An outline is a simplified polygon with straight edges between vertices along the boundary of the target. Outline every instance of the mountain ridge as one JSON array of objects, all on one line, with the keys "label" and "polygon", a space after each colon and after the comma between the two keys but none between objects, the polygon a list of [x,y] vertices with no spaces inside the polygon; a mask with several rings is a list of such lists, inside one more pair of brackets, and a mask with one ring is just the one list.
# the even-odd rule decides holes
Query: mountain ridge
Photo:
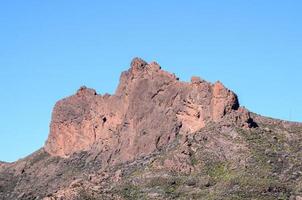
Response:
[{"label": "mountain ridge", "polygon": [[[193,132],[205,126],[208,121],[218,121],[226,115],[235,113],[241,122],[247,127],[255,125],[249,115],[249,111],[239,106],[238,98],[236,94],[228,89],[219,81],[213,84],[205,81],[197,77],[193,77],[190,83],[179,81],[175,75],[165,71],[155,62],[149,64],[140,58],[134,58],[128,71],[123,72],[120,79],[120,83],[114,95],[98,95],[94,89],[90,89],[84,86],[79,89],[75,95],[65,98],[57,103],[54,109],[49,137],[45,146],[45,150],[52,155],[67,156],[77,151],[86,150],[99,141],[107,141],[107,144],[98,144],[97,146],[107,146],[108,150],[111,146],[117,146],[121,145],[120,149],[127,149],[134,154],[150,153],[160,146],[169,142],[162,139],[169,140],[179,133],[189,132]],[[109,136],[119,137],[123,132],[135,134],[127,136],[130,140],[126,145],[120,144],[124,141],[117,141]],[[143,149],[138,151],[126,147],[134,145],[135,140],[142,138],[134,148]],[[119,158],[122,162],[134,158],[128,157],[132,155],[123,155]],[[161,132],[166,132],[153,135],[147,137],[146,131]],[[151,146],[147,146],[146,141],[157,141]],[[160,120],[167,120],[163,125]],[[158,127],[153,127],[156,122]],[[144,136],[138,132],[144,132]],[[148,113],[144,111],[148,109]],[[112,153],[108,156],[112,157]]]},{"label": "mountain ridge", "polygon": [[24,158],[12,163],[0,163],[0,200],[30,200],[37,199],[48,200],[65,199],[69,200],[92,199],[282,199],[299,200],[302,196],[302,168],[301,164],[302,148],[302,124],[264,117],[251,112],[240,105],[237,95],[220,82],[210,83],[198,77],[192,77],[190,82],[180,81],[174,74],[164,71],[157,62],[148,63],[140,58],[133,58],[129,70],[122,73],[115,94],[98,95],[95,90],[83,86],[76,93],[57,102],[53,110],[49,136],[44,147]]}]

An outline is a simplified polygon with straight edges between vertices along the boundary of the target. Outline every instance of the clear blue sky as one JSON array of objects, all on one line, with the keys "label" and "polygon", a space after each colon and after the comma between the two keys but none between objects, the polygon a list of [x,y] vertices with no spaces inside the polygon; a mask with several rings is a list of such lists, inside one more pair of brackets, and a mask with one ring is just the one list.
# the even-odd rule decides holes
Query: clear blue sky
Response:
[{"label": "clear blue sky", "polygon": [[120,72],[127,69],[132,58],[138,56],[148,61],[157,60],[164,69],[174,72],[183,80],[189,80],[192,75],[198,75],[210,81],[220,80],[239,95],[241,104],[253,111],[267,116],[296,121],[302,121],[302,11],[302,0],[241,0],[179,1],[171,0],[135,1],[129,0],[121,1],[47,0],[49,1],[31,0],[24,1],[6,0],[0,1],[0,122],[0,160],[13,161],[41,148],[47,138],[52,108],[57,100],[72,94],[82,85],[94,88],[100,93],[113,93],[117,85]]}]

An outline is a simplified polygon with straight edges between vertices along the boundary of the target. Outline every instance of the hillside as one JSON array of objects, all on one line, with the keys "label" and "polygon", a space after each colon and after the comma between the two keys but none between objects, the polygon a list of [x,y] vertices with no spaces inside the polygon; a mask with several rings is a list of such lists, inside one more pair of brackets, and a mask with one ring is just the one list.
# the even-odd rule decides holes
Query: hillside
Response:
[{"label": "hillside", "polygon": [[73,95],[57,102],[52,113],[49,136],[43,148],[25,158],[13,163],[0,163],[0,200],[32,200],[37,199],[50,200],[65,199],[69,200],[102,199],[233,199],[279,199],[302,200],[302,124],[267,118],[251,112],[240,105],[237,95],[220,82],[210,83],[198,77],[192,77],[191,82],[182,82],[174,74],[164,71],[157,62],[148,63],[136,57],[131,63],[129,70],[122,73],[119,85],[114,95],[99,94],[93,89],[82,87]]}]

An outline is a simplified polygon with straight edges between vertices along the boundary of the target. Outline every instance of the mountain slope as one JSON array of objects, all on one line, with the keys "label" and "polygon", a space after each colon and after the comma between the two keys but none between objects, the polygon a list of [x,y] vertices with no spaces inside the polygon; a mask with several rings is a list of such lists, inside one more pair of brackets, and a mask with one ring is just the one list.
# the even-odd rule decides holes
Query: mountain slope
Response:
[{"label": "mountain slope", "polygon": [[302,194],[302,176],[301,154],[302,124],[266,118],[250,112],[239,105],[237,95],[218,82],[211,84],[197,77],[192,77],[191,83],[181,82],[176,76],[165,71],[155,62],[149,64],[136,57],[132,62],[129,70],[122,73],[119,86],[114,95],[98,95],[95,90],[84,87],[80,88],[77,93],[58,102],[54,108],[49,136],[45,146],[33,154],[14,163],[0,164],[0,199],[43,199],[47,200],[62,199],[299,199]]}]

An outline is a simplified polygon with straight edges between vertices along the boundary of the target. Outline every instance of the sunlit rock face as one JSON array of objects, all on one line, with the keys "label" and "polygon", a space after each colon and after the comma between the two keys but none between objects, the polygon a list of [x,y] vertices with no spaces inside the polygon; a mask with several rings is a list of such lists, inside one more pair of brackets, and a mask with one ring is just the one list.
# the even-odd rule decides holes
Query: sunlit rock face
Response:
[{"label": "sunlit rock face", "polygon": [[187,135],[204,127],[210,122],[218,122],[230,114],[236,116],[237,123],[241,123],[247,127],[250,117],[247,110],[240,108],[236,94],[224,87],[219,81],[214,84],[205,81],[198,77],[193,77],[190,83],[180,81],[175,75],[165,71],[156,62],[148,63],[139,58],[134,58],[131,63],[130,69],[122,73],[117,91],[114,95],[98,95],[95,90],[82,87],[73,95],[57,102],[53,111],[49,137],[45,145],[45,150],[52,155],[67,157],[76,152],[84,150],[93,150],[101,155],[102,159],[108,163],[118,163],[132,160],[143,155],[147,155],[173,141],[179,135]]},{"label": "sunlit rock face", "polygon": [[62,199],[67,200],[94,199],[229,199],[300,199],[302,180],[301,174],[302,136],[302,124],[273,119],[249,112],[246,108],[240,106],[237,96],[218,81],[213,84],[193,75],[190,82],[181,82],[174,74],[163,71],[157,62],[148,63],[136,57],[131,63],[129,70],[122,73],[119,85],[114,95],[100,95],[93,89],[82,87],[73,95],[57,102],[53,111],[49,137],[44,147],[28,156],[13,163],[0,163],[0,200],[17,200],[34,199],[53,200]]}]

